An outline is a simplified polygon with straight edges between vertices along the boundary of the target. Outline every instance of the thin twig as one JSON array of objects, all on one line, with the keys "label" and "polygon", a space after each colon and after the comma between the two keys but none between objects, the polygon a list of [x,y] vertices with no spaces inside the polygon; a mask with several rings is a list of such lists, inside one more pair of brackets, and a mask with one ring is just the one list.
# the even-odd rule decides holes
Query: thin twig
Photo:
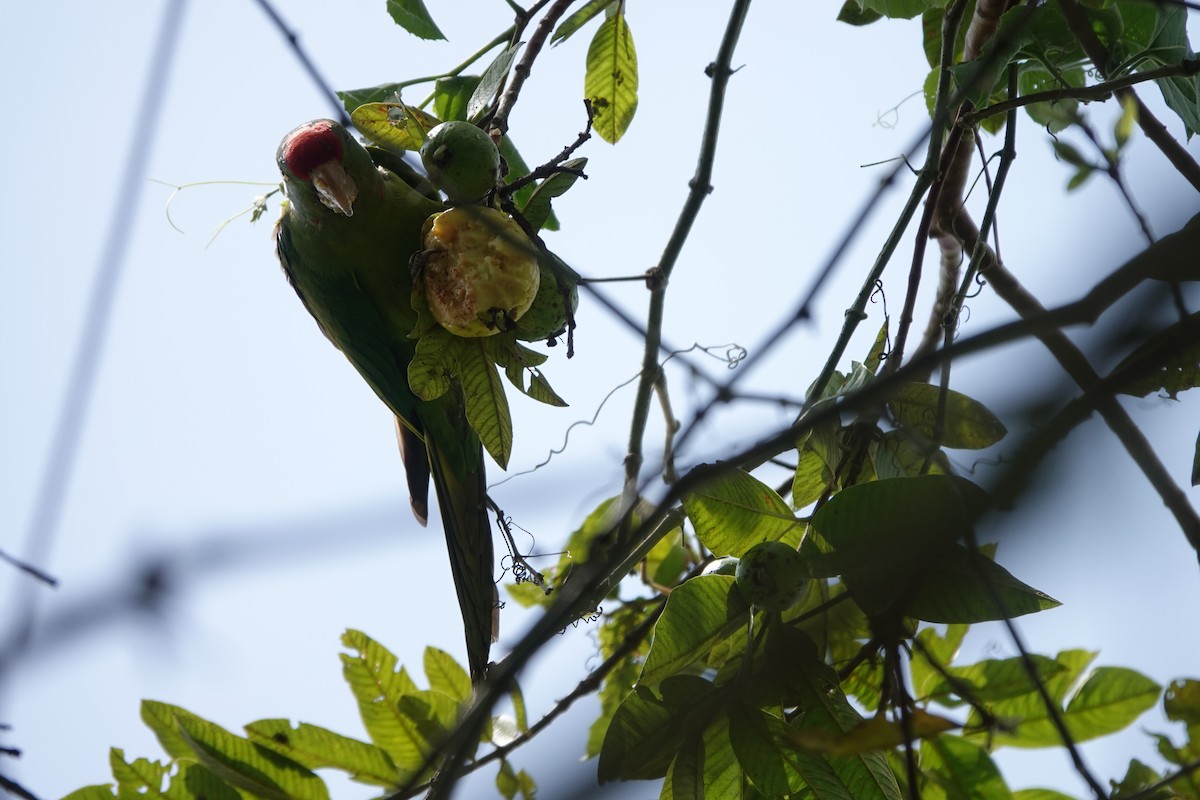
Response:
[{"label": "thin twig", "polygon": [[676,263],[705,199],[713,190],[711,179],[728,81],[733,74],[732,59],[751,0],[736,0],[715,61],[705,70],[712,82],[696,172],[689,184],[690,190],[660,259],[655,268],[647,319],[647,334],[644,347],[642,376],[636,391],[625,463],[625,479],[622,504],[624,509],[631,509],[638,490],[638,482],[643,461],[642,442],[648,418],[661,338],[667,286]]},{"label": "thin twig", "polygon": [[345,109],[337,94],[312,61],[300,43],[298,34],[290,28],[269,0],[255,0],[288,42],[294,56],[317,87],[320,93],[330,101],[336,119],[345,127],[351,127],[351,122]]},{"label": "thin twig", "polygon": [[1200,59],[1192,58],[1179,63],[1131,74],[1090,86],[1056,89],[1028,94],[993,104],[981,109],[964,113],[960,118],[960,124],[974,125],[986,118],[1008,112],[1012,109],[1043,102],[1053,102],[1070,99],[1087,102],[1108,100],[1118,90],[1147,81],[1176,76],[1189,76],[1200,73]]},{"label": "thin twig", "polygon": [[[515,66],[509,79],[508,84],[497,105],[496,111],[487,127],[499,131],[501,136],[508,132],[508,118],[518,98],[524,83],[531,73],[533,63],[540,53],[548,36],[559,19],[574,0],[556,0],[539,22],[526,46],[521,58]],[[538,3],[526,16],[535,13],[545,3]]]}]

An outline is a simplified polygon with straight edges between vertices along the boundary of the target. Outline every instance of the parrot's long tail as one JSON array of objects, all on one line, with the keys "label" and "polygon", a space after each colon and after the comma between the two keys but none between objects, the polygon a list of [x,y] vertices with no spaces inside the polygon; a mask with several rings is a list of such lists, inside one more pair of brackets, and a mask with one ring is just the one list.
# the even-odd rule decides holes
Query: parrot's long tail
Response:
[{"label": "parrot's long tail", "polygon": [[492,532],[488,512],[482,449],[478,441],[473,441],[478,453],[473,467],[457,468],[456,460],[439,448],[433,438],[427,436],[429,463],[443,522],[450,564],[464,624],[469,670],[473,684],[477,685],[485,679],[491,643],[498,637],[499,600],[494,575],[494,556]]}]

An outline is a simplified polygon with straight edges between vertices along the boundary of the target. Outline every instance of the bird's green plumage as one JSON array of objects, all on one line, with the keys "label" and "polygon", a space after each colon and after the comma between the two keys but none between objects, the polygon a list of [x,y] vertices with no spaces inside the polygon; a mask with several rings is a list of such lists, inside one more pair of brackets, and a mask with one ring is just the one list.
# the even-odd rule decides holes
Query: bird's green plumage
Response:
[{"label": "bird's green plumage", "polygon": [[[464,621],[469,665],[473,680],[482,680],[493,635],[496,604],[491,531],[487,513],[483,455],[479,439],[467,423],[459,393],[452,391],[433,401],[421,401],[410,389],[406,371],[417,342],[409,336],[417,321],[411,305],[411,256],[420,249],[423,221],[445,207],[419,193],[394,172],[377,166],[370,153],[337,123],[321,119],[295,129],[280,144],[278,159],[289,201],[277,225],[277,248],[281,264],[292,286],[325,335],[335,344],[397,417],[414,510],[423,518],[429,477],[433,479],[442,516],[453,576]],[[352,183],[350,216],[322,200],[318,185],[340,166]]]}]

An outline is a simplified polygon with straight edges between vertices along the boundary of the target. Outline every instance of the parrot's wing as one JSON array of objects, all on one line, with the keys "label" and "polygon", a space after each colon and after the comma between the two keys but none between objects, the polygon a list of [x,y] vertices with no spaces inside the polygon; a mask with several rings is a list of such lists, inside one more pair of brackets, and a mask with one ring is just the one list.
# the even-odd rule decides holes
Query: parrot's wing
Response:
[{"label": "parrot's wing", "polygon": [[369,297],[361,288],[352,269],[319,274],[296,263],[297,251],[293,245],[289,225],[280,224],[277,234],[278,255],[290,284],[323,333],[347,358],[380,398],[395,415],[413,510],[423,526],[426,522],[428,513],[429,462],[423,443],[424,433],[418,410],[418,401],[408,385],[407,365],[412,353],[399,354],[381,314]]}]

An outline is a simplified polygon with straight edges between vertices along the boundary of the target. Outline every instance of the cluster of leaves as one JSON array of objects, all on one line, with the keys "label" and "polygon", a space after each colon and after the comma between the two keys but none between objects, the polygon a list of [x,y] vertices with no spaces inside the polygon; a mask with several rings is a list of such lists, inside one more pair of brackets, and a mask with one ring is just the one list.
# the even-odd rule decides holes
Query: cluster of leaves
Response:
[{"label": "cluster of leaves", "polygon": [[[584,96],[592,110],[594,131],[606,141],[614,143],[622,137],[631,123],[637,108],[638,71],[636,51],[626,15],[624,0],[591,0],[560,22],[549,39],[553,45],[567,40],[601,14],[605,17],[593,34],[586,58]],[[461,75],[471,62],[437,79],[434,108],[442,119],[464,119],[479,123],[487,116],[493,100],[502,88],[521,44],[512,42],[479,76]],[[389,0],[388,9],[396,23],[409,32],[424,39],[445,39],[421,0]],[[399,95],[412,82],[399,82],[339,93],[349,112],[363,104],[388,100]],[[511,29],[495,39],[493,44],[508,41]],[[511,159],[511,152],[504,152],[505,157]]]},{"label": "cluster of leaves", "polygon": [[[385,647],[359,631],[345,632],[341,641],[351,652],[341,654],[344,676],[358,707],[369,741],[350,738],[318,726],[268,718],[245,725],[242,737],[179,707],[148,700],[142,703],[141,716],[168,756],[167,761],[127,760],[123,750],[114,747],[109,754],[115,785],[89,785],[70,794],[63,800],[98,800],[102,798],[142,796],[203,800],[236,800],[247,797],[275,800],[329,800],[328,786],[313,770],[333,770],[390,794],[413,789],[431,778],[437,763],[436,750],[455,725],[461,709],[473,699],[470,676],[451,656],[434,648],[426,648],[423,667],[430,688],[420,689],[408,672]],[[513,716],[495,719],[483,740],[500,744],[528,731],[524,702],[519,690],[512,693]],[[532,798],[536,788],[532,778],[500,757],[496,783],[502,797]]]}]

